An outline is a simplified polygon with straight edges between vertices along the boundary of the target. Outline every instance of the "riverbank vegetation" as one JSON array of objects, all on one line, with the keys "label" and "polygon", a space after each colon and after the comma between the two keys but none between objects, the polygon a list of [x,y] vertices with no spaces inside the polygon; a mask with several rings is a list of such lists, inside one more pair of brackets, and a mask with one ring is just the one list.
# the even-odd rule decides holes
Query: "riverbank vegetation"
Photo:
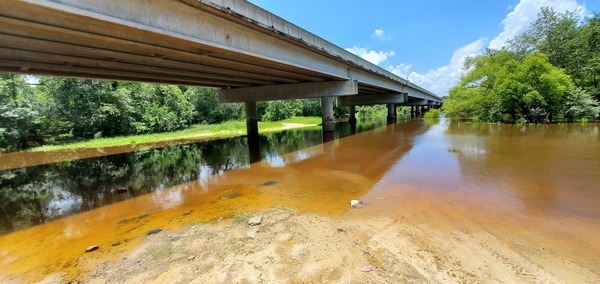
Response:
[{"label": "riverbank vegetation", "polygon": [[[69,144],[67,148],[79,146],[86,147],[93,145],[114,146],[135,143],[153,142],[157,139],[180,139],[191,136],[196,137],[203,133],[213,137],[240,135],[245,129],[244,104],[219,104],[217,89],[129,82],[104,81],[84,79],[49,77],[37,77],[9,74],[0,74],[0,152],[15,151],[44,146]],[[284,129],[282,124],[269,124],[268,122],[283,121],[282,123],[315,124],[315,117],[321,117],[321,100],[317,98],[313,99],[257,102],[257,111],[262,130]],[[357,108],[357,116],[365,117],[386,114],[386,106],[365,106]],[[336,105],[333,110],[336,117],[343,117],[347,115],[347,109]],[[300,121],[300,117],[314,117],[307,120]],[[102,139],[110,137],[120,137],[114,140]],[[285,121],[294,117],[292,121]]]},{"label": "riverbank vegetation", "polygon": [[484,121],[512,123],[541,123],[585,121],[598,119],[600,112],[599,102],[600,94],[600,19],[598,14],[582,22],[574,12],[559,13],[550,8],[543,8],[537,19],[527,31],[510,41],[508,45],[501,50],[488,50],[483,54],[467,59],[464,66],[467,71],[458,84],[451,89],[443,107],[445,114],[450,117],[469,117]]},{"label": "riverbank vegetation", "polygon": [[[177,131],[135,135],[93,139],[83,140],[84,141],[62,144],[41,146],[30,149],[30,151],[54,151],[67,149],[100,148],[127,145],[135,145],[171,141],[175,139],[180,140],[214,139],[246,135],[246,124],[245,120],[232,120],[215,124],[197,124],[185,129]],[[279,121],[272,122],[268,121],[258,123],[259,131],[264,133],[302,127],[318,126],[321,123],[322,117],[294,117]]]}]

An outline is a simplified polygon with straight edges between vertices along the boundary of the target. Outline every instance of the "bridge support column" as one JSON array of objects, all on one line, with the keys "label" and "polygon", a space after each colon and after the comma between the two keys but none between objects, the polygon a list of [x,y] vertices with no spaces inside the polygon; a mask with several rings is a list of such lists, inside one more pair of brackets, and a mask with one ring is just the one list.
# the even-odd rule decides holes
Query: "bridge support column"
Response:
[{"label": "bridge support column", "polygon": [[261,160],[260,155],[260,149],[258,128],[257,109],[256,105],[256,101],[246,101],[245,105],[246,123],[248,144],[250,156],[250,163],[257,162]]},{"label": "bridge support column", "polygon": [[393,123],[396,121],[395,110],[395,105],[392,103],[388,104],[387,105],[388,110],[387,121],[389,123]]},{"label": "bridge support column", "polygon": [[321,101],[322,105],[322,122],[323,132],[333,132],[334,130],[333,109],[333,98],[331,97],[322,97]]},{"label": "bridge support column", "polygon": [[349,108],[349,122],[352,123],[356,123],[356,106],[352,105],[350,105]]},{"label": "bridge support column", "polygon": [[410,112],[411,118],[414,118],[415,116],[415,108],[414,106],[410,106]]}]

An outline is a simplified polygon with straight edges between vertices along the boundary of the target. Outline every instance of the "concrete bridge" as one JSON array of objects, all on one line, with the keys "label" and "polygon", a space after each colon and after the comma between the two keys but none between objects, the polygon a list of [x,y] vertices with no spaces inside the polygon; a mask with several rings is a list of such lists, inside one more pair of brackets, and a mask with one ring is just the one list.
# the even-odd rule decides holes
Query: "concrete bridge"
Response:
[{"label": "concrete bridge", "polygon": [[351,106],[351,115],[354,105],[381,103],[389,106],[391,116],[396,105],[432,106],[441,105],[441,99],[432,93],[352,54],[247,1],[233,0],[14,0],[2,2],[0,9],[0,72],[148,82],[220,88],[219,99],[222,103],[245,102],[249,136],[258,135],[256,113],[256,101],[290,99],[321,98],[323,110],[323,131],[333,131],[333,97],[340,97],[340,104]]}]

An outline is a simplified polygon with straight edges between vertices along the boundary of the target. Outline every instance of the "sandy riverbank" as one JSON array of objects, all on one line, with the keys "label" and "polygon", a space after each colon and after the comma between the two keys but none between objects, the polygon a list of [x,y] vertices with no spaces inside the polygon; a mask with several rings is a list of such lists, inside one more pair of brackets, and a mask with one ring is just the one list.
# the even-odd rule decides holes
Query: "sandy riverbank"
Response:
[{"label": "sandy riverbank", "polygon": [[[166,230],[146,238],[138,248],[122,255],[119,261],[102,263],[85,279],[64,279],[59,275],[48,276],[43,282],[50,283],[77,280],[87,283],[565,283],[592,283],[599,280],[597,272],[551,249],[540,247],[535,243],[521,243],[517,246],[511,241],[482,227],[464,226],[437,228],[399,216],[382,216],[370,207],[353,210],[341,217],[327,217],[281,209],[253,212],[241,217],[218,219],[211,222],[184,225],[180,230]],[[247,225],[248,216],[262,216],[262,223],[257,226]],[[376,268],[370,272],[361,271],[367,264]]]}]

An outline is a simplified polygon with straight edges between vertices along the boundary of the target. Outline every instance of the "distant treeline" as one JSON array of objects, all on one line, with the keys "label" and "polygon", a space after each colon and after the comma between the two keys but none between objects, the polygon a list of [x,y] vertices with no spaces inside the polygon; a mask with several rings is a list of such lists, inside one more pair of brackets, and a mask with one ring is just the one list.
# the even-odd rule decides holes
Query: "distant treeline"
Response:
[{"label": "distant treeline", "polygon": [[[84,139],[174,131],[186,128],[194,124],[213,124],[231,120],[245,119],[244,104],[219,104],[217,89],[154,84],[51,77],[32,77],[10,74],[0,74],[0,152],[20,150],[35,146],[60,143]],[[274,121],[286,119],[295,116],[321,116],[321,99],[312,99],[258,102],[257,107],[259,121]],[[385,106],[357,107],[357,116],[367,116],[386,113]],[[347,110],[336,106],[334,112],[337,117],[347,115]]]},{"label": "distant treeline", "polygon": [[583,21],[573,12],[559,13],[550,8],[543,8],[535,21],[527,31],[513,39],[501,50],[489,50],[485,53],[468,59],[465,64],[466,73],[457,86],[453,87],[444,102],[444,111],[448,117],[471,117],[485,121],[513,123],[535,123],[585,121],[598,119],[600,111],[598,102],[600,97],[600,18],[598,13]]}]

